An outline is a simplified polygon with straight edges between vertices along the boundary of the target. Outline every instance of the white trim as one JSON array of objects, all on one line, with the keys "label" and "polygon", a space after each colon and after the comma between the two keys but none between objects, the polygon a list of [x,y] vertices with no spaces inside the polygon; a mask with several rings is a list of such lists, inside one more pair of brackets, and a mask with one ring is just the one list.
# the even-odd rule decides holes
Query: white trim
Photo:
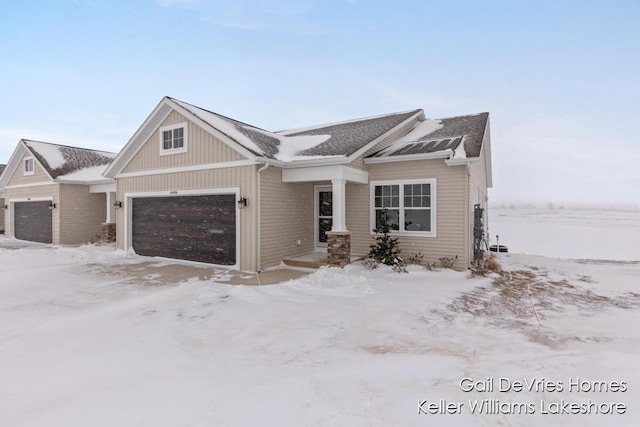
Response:
[{"label": "white trim", "polygon": [[111,180],[111,183],[106,184],[94,184],[90,185],[89,190],[90,193],[101,193],[116,192],[117,190],[117,185],[115,182],[115,180]]},{"label": "white trim", "polygon": [[[163,126],[159,127],[158,134],[159,132],[159,155],[164,156],[185,153],[187,152],[188,138],[188,123],[186,122],[176,124]],[[173,148],[165,149],[163,143],[163,133],[167,131],[171,131],[181,128],[183,129],[183,146],[178,148]],[[172,145],[174,141],[172,132]]]},{"label": "white trim", "polygon": [[116,181],[110,178],[106,178],[94,180],[83,181],[79,180],[67,180],[63,178],[61,179],[57,178],[53,180],[59,183],[71,185],[84,185],[88,186],[95,185],[99,185],[113,183]]},{"label": "white trim", "polygon": [[[46,197],[41,197],[21,198],[5,200],[5,202],[9,208],[9,213],[10,237],[15,238],[15,203],[33,202],[46,201],[53,202],[54,200],[53,196]],[[52,245],[54,241],[55,222],[54,217],[53,211],[51,216],[52,224]]]},{"label": "white trim", "polygon": [[[34,175],[35,174],[35,170],[36,164],[34,156],[27,156],[22,159],[22,163],[23,175],[26,176]],[[26,170],[27,162],[31,160],[31,170],[29,171]]]},{"label": "white trim", "polygon": [[[146,192],[135,192],[125,193],[123,207],[125,211],[124,236],[124,249],[126,253],[136,254],[132,247],[132,229],[131,225],[132,221],[132,199],[137,198],[160,197],[176,197],[187,196],[210,195],[234,194],[237,201],[240,196],[240,187],[223,187],[216,188],[173,190]],[[241,252],[240,247],[241,240],[240,237],[240,214],[236,204],[236,263],[232,265],[207,264],[222,268],[231,269],[239,269]],[[178,260],[182,262],[187,260]]]},{"label": "white trim", "polygon": [[368,172],[348,166],[341,165],[323,166],[289,169],[282,170],[282,182],[301,182],[324,181],[339,179],[351,182],[363,183],[364,184],[368,183]]},{"label": "white trim", "polygon": [[[327,248],[327,243],[319,241],[319,207],[318,198],[319,192],[324,191],[333,191],[332,186],[324,185],[315,185],[314,188],[314,248]],[[333,219],[333,213],[332,216]]]},{"label": "white trim", "polygon": [[386,163],[403,161],[424,160],[433,159],[448,158],[454,155],[453,150],[449,149],[444,150],[430,153],[415,154],[403,155],[392,156],[376,157],[368,157],[363,159],[365,164]]},{"label": "white trim", "polygon": [[431,212],[431,231],[427,232],[417,231],[391,231],[390,235],[398,237],[406,236],[423,237],[437,237],[437,178],[425,178],[423,179],[393,180],[375,181],[370,181],[370,197],[369,201],[370,217],[370,225],[369,229],[371,235],[375,235],[374,229],[376,228],[375,209],[375,187],[381,185],[397,185],[400,187],[399,200],[399,224],[403,224],[404,220],[404,192],[403,185],[408,184],[431,184],[430,208]]},{"label": "white trim", "polygon": [[332,194],[333,192],[332,200],[333,210],[332,214],[333,218],[331,231],[342,232],[347,231],[346,226],[346,179],[332,179]]},{"label": "white trim", "polygon": [[194,165],[170,168],[156,169],[122,173],[117,175],[116,178],[140,177],[141,176],[160,175],[174,173],[191,172],[196,171],[217,169],[239,167],[259,164],[251,160],[239,160],[235,161],[223,162],[218,163]]},{"label": "white trim", "polygon": [[55,182],[40,182],[40,183],[20,184],[6,186],[5,189],[17,189],[22,188],[35,187],[52,185],[56,185],[59,183]]},{"label": "white trim", "polygon": [[449,166],[467,165],[472,163],[476,163],[480,162],[480,158],[475,157],[473,158],[469,158],[449,159],[445,160],[446,165]]}]

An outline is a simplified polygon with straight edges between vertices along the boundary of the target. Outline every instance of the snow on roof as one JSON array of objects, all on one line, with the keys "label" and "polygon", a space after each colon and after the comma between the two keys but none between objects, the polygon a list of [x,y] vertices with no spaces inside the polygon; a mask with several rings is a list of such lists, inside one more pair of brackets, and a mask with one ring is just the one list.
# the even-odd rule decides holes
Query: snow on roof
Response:
[{"label": "snow on roof", "polygon": [[405,112],[388,114],[327,124],[276,132],[268,131],[221,115],[173,98],[169,98],[179,105],[255,154],[285,162],[323,158],[349,156],[370,142],[422,110],[414,110]]},{"label": "snow on roof", "polygon": [[23,141],[45,169],[54,180],[59,177],[67,180],[70,175],[85,169],[93,169],[92,173],[88,171],[83,175],[95,177],[91,179],[71,179],[79,181],[87,181],[103,179],[101,174],[94,175],[95,167],[101,167],[100,174],[104,169],[115,157],[116,153],[100,151],[36,141],[24,140]]},{"label": "snow on roof", "polygon": [[98,166],[88,167],[63,175],[59,175],[56,179],[60,181],[71,182],[89,182],[94,181],[105,180],[104,176],[102,176],[102,172],[105,170],[107,165],[100,165]]},{"label": "snow on roof", "polygon": [[380,157],[413,154],[421,154],[447,150],[455,150],[454,158],[479,157],[488,117],[488,113],[477,114],[438,119],[428,119],[418,124],[414,129],[385,149],[373,154],[371,157]]}]

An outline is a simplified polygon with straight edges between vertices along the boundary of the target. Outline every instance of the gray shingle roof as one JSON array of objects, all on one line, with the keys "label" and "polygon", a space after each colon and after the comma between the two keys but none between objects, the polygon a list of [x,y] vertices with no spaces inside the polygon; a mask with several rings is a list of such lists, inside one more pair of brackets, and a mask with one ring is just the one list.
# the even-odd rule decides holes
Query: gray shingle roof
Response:
[{"label": "gray shingle roof", "polygon": [[331,135],[328,140],[316,146],[301,152],[298,154],[313,156],[330,156],[341,155],[348,156],[354,153],[369,143],[390,130],[422,110],[417,109],[409,112],[395,113],[372,118],[359,119],[347,122],[337,124],[323,125],[310,129],[297,132],[293,130],[278,132],[287,136],[318,135]]},{"label": "gray shingle roof", "polygon": [[[106,152],[49,143],[29,140],[24,140],[24,142],[43,167],[49,174],[54,179],[59,176],[66,175],[84,169],[95,166],[108,165],[116,155],[115,153]],[[63,164],[49,164],[54,162],[51,153],[55,153],[55,149],[59,152],[63,159]]]},{"label": "gray shingle roof", "polygon": [[1,176],[3,172],[6,167],[6,165],[2,164],[0,164],[0,174]]},{"label": "gray shingle roof", "polygon": [[484,113],[440,119],[429,119],[424,122],[426,131],[422,134],[409,133],[406,137],[401,138],[385,149],[371,155],[370,157],[379,157],[429,153],[458,148],[460,143],[464,140],[464,148],[467,158],[479,157],[489,114]]}]

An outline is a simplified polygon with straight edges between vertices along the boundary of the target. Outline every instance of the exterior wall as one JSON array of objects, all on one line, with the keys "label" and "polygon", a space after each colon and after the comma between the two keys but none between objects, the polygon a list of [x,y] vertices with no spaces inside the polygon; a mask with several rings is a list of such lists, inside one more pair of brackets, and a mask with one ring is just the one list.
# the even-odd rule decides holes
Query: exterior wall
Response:
[{"label": "exterior wall", "polygon": [[124,173],[167,168],[231,161],[246,160],[243,156],[177,112],[173,110],[160,126],[164,126],[187,122],[187,152],[176,154],[160,156],[160,133],[158,128],[150,137],[123,170]]},{"label": "exterior wall", "polygon": [[[310,182],[296,183],[282,183],[282,169],[271,167],[261,173],[260,193],[261,215],[260,219],[261,259],[261,268],[267,267],[279,264],[284,258],[303,254],[314,250],[314,184]],[[299,239],[301,244],[296,244]]]},{"label": "exterior wall", "polygon": [[[11,222],[12,212],[12,208],[11,203],[17,200],[22,200],[42,198],[52,198],[54,203],[58,204],[60,199],[60,188],[59,184],[54,184],[46,185],[17,188],[5,188],[5,204],[9,205],[9,209],[6,213],[5,218],[5,235],[8,237],[14,237],[14,233]],[[59,209],[54,209],[52,213],[53,221],[53,234],[52,243],[56,245],[60,244],[60,230],[59,225],[60,213]],[[16,174],[22,174],[22,170],[16,172]]]},{"label": "exterior wall", "polygon": [[[465,208],[466,166],[447,166],[442,159],[375,164],[368,165],[369,181],[437,178],[436,209],[436,237],[401,236],[399,241],[402,254],[406,257],[414,253],[422,253],[426,261],[437,262],[438,258],[459,256],[454,268],[460,270],[467,269],[469,262],[468,253],[465,249]],[[369,245],[373,243],[372,227],[370,223],[370,185],[348,183],[346,190],[347,209],[346,216],[347,228],[351,233],[351,245],[352,255],[366,255],[369,250]]]},{"label": "exterior wall", "polygon": [[469,164],[469,183],[468,206],[469,219],[468,223],[469,231],[468,233],[470,241],[469,246],[469,255],[471,260],[473,260],[473,239],[474,217],[474,205],[479,204],[484,208],[484,221],[485,235],[488,241],[489,238],[488,233],[488,205],[487,201],[488,195],[488,189],[486,163],[486,140],[488,137],[488,129],[487,129],[480,154],[479,159],[481,161]]},{"label": "exterior wall", "polygon": [[[15,185],[19,185],[32,184],[44,182],[52,182],[52,180],[41,166],[35,157],[31,155],[31,153],[27,151],[20,161],[19,165],[8,182],[7,187]],[[34,175],[24,175],[24,160],[28,157],[34,157]]]},{"label": "exterior wall", "polygon": [[71,245],[81,244],[98,241],[102,233],[102,224],[106,219],[106,197],[105,193],[90,193],[88,185],[60,185],[60,197],[57,203],[57,209],[60,220],[60,244]]},{"label": "exterior wall", "polygon": [[3,208],[5,204],[5,200],[4,198],[0,198],[0,233],[4,233],[5,225],[5,214],[4,216],[5,211]]},{"label": "exterior wall", "polygon": [[[240,191],[240,196],[248,198],[248,207],[237,211],[240,223],[240,236],[239,240],[240,250],[239,269],[246,271],[257,271],[256,230],[257,226],[256,169],[256,165],[238,167],[185,172],[169,173],[117,179],[117,191],[116,200],[125,201],[125,193],[132,193],[167,191],[176,191],[185,190],[238,187]],[[117,226],[117,247],[126,251],[125,240],[130,243],[128,238],[125,239],[125,220],[126,208],[117,210],[116,216]]]}]

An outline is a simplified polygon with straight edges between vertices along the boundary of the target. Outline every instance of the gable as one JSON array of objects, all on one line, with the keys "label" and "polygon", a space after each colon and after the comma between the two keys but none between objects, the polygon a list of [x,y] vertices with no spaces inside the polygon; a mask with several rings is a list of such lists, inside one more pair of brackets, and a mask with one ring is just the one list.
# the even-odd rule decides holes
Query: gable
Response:
[{"label": "gable", "polygon": [[[34,155],[24,147],[23,143],[21,142],[10,162],[7,166],[6,171],[11,175],[2,177],[5,182],[7,187],[38,184],[38,183],[47,184],[51,183],[52,179],[48,174]],[[34,173],[32,174],[25,175],[24,170],[24,163],[27,158],[33,159]]]},{"label": "gable", "polygon": [[[144,171],[185,167],[216,163],[246,160],[246,158],[221,141],[203,128],[175,110],[172,110],[149,135],[142,145],[129,161],[120,173],[132,173]],[[181,124],[185,124],[186,135],[185,139],[186,151],[173,154],[161,152],[161,130],[165,127],[173,127]]]}]

